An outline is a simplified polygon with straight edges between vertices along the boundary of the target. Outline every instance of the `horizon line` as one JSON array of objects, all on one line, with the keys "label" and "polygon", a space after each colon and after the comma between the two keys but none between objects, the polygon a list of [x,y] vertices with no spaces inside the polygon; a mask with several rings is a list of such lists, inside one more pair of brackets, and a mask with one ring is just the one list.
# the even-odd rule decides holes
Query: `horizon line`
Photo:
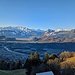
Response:
[{"label": "horizon line", "polygon": [[31,28],[23,26],[19,26],[15,25],[17,26],[13,26],[7,25],[9,26],[0,26],[0,28],[3,27],[1,28],[8,27],[19,27],[31,29],[38,30],[49,30],[47,29],[56,30],[60,29],[63,30],[70,30],[75,29],[75,28],[69,28],[71,29],[67,28],[58,28],[54,29],[50,28],[46,29],[36,28]]}]

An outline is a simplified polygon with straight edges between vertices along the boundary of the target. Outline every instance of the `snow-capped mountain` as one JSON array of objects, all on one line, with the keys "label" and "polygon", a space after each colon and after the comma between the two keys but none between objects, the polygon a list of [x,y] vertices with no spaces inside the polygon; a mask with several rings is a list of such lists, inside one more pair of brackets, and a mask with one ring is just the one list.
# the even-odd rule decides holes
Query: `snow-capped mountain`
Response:
[{"label": "snow-capped mountain", "polygon": [[41,37],[41,41],[44,42],[42,41],[49,42],[75,42],[75,29],[69,30],[64,30],[66,29],[62,30],[64,29],[51,30],[49,29],[46,31],[45,32]]},{"label": "snow-capped mountain", "polygon": [[54,34],[55,30],[49,29],[45,31],[43,35],[47,36],[52,35]]},{"label": "snow-capped mountain", "polygon": [[74,31],[74,29],[70,30],[66,29],[62,29],[61,28],[54,30],[50,29],[46,30],[43,35],[46,36],[52,36],[62,34],[66,34],[71,31]]},{"label": "snow-capped mountain", "polygon": [[8,26],[10,27],[0,27],[0,35],[2,35],[9,38],[9,37],[12,38],[27,38],[35,36],[39,36],[45,32],[42,30],[29,29],[25,27],[14,27]]}]

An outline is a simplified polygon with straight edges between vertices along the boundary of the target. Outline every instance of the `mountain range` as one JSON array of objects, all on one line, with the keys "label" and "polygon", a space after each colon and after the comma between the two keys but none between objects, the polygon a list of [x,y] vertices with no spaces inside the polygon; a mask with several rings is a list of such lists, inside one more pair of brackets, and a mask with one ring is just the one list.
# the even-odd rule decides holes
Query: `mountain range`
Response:
[{"label": "mountain range", "polygon": [[67,30],[69,29],[60,29],[54,30],[50,29],[46,30],[36,29],[38,30],[32,29],[31,29],[24,27],[14,27],[8,26],[10,27],[0,27],[0,36],[5,36],[7,38],[23,38],[32,39],[29,41],[33,40],[31,41],[44,42],[75,42],[75,29]]},{"label": "mountain range", "polygon": [[29,29],[25,27],[14,27],[8,26],[10,27],[0,27],[0,35],[5,36],[8,38],[28,38],[36,36],[39,36],[43,34],[44,32],[44,31],[39,29],[37,30],[33,29]]}]

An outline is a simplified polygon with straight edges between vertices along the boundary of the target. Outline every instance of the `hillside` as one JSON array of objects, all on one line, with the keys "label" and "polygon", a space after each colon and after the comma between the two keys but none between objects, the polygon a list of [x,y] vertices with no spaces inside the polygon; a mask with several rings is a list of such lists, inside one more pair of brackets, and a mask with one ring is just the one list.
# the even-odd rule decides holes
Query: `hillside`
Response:
[{"label": "hillside", "polygon": [[75,70],[75,57],[70,57],[72,58],[67,58],[65,61],[61,62],[60,67],[61,65],[61,69],[68,68],[74,68]]}]

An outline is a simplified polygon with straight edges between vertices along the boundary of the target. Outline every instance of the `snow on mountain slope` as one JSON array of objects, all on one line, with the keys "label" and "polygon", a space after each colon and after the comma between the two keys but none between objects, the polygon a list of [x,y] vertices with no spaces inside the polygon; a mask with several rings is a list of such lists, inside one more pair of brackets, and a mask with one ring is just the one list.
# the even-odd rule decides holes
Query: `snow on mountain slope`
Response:
[{"label": "snow on mountain slope", "polygon": [[65,31],[61,28],[57,29],[56,28],[55,32]]},{"label": "snow on mountain slope", "polygon": [[44,36],[52,36],[56,35],[56,36],[60,34],[68,34],[71,30],[59,29],[54,30],[48,29],[48,31],[47,29],[43,35]]},{"label": "snow on mountain slope", "polygon": [[0,35],[2,35],[7,37],[16,38],[20,38],[18,37],[23,38],[28,38],[34,36],[39,36],[45,32],[43,30],[39,30],[29,29],[25,27],[14,27],[8,26],[10,27],[0,27]]},{"label": "snow on mountain slope", "polygon": [[46,42],[75,42],[75,29],[69,30],[64,30],[66,29],[62,30],[64,29],[59,29],[52,31],[51,30],[47,31],[49,30],[45,31],[45,32],[41,37],[40,35],[41,40],[39,41]]}]

